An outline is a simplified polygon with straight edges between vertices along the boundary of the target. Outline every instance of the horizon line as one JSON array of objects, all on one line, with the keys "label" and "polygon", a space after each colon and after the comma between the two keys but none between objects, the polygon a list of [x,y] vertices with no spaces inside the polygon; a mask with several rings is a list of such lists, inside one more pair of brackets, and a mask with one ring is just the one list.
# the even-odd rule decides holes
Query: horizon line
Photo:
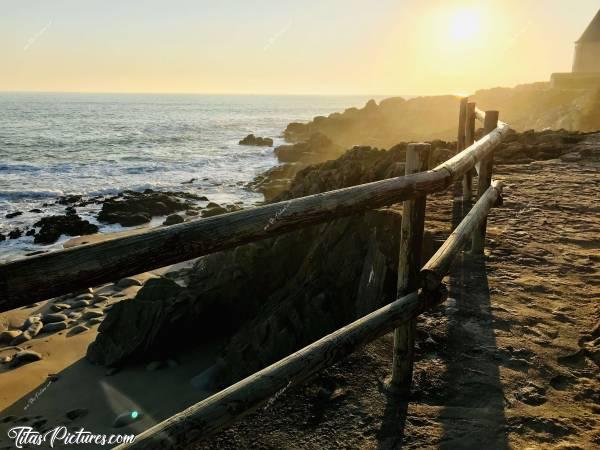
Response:
[{"label": "horizon line", "polygon": [[164,91],[157,92],[149,91],[68,91],[58,90],[54,91],[50,90],[4,90],[0,89],[0,94],[91,94],[98,95],[104,94],[109,95],[113,94],[134,95],[194,95],[217,96],[317,96],[330,97],[334,96],[345,97],[383,97],[387,98],[398,97],[442,96],[447,95],[451,95],[460,96],[465,94],[451,93],[404,94],[386,93],[259,93],[237,92],[214,92]]}]

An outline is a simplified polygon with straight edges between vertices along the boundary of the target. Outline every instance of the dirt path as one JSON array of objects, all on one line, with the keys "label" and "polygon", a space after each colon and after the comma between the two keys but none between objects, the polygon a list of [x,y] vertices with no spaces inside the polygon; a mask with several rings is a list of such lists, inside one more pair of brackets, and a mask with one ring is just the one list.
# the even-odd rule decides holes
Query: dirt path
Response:
[{"label": "dirt path", "polygon": [[[504,206],[493,211],[488,222],[487,259],[465,256],[450,278],[450,298],[441,308],[419,319],[417,359],[410,402],[397,401],[386,393],[383,382],[390,373],[391,335],[383,337],[337,365],[319,374],[311,383],[285,392],[268,407],[243,419],[237,425],[197,447],[209,449],[270,448],[308,449],[341,448],[387,449],[398,448],[540,448],[587,449],[600,448],[600,332],[598,325],[600,318],[600,163],[588,160],[573,164],[554,160],[529,164],[497,167],[496,177],[506,181]],[[448,198],[433,199],[430,209],[435,210],[436,203]]]}]

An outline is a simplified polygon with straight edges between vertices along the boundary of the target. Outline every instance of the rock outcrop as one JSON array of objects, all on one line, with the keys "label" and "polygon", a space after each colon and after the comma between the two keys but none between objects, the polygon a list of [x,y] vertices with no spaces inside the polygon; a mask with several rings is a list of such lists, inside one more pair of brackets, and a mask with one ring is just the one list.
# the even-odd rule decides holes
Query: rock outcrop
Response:
[{"label": "rock outcrop", "polygon": [[[326,117],[318,116],[308,123],[290,123],[283,134],[289,142],[304,142],[314,133],[322,133],[343,149],[357,145],[389,148],[402,141],[410,142],[437,139],[455,139],[459,104],[459,98],[454,96],[430,96],[410,99],[390,98],[381,101],[378,106],[373,100],[362,108],[350,108],[341,113],[333,113]],[[551,88],[550,83],[533,83],[509,88],[496,88],[477,91],[471,98],[481,110],[492,109],[500,111],[500,119],[508,123],[517,131],[553,129],[565,129],[569,131],[600,131],[600,90],[567,90]]]},{"label": "rock outcrop", "polygon": [[239,145],[256,146],[265,146],[269,147],[273,146],[273,139],[271,138],[258,137],[253,134],[246,135],[246,137],[239,141]]},{"label": "rock outcrop", "polygon": [[88,358],[93,362],[111,366],[124,364],[136,360],[159,360],[171,356],[178,343],[189,340],[197,343],[221,337],[230,341],[223,353],[218,378],[220,383],[228,384],[290,353],[389,301],[395,294],[398,239],[400,217],[395,211],[369,211],[363,216],[342,219],[201,258],[188,275],[186,288],[167,278],[149,280],[134,299],[115,304],[100,327],[98,336],[88,349]]},{"label": "rock outcrop", "polygon": [[98,227],[86,220],[81,219],[77,214],[68,214],[62,215],[44,217],[33,225],[41,228],[34,236],[34,242],[37,244],[51,244],[57,241],[61,235],[76,236],[92,234],[98,232]]},{"label": "rock outcrop", "polygon": [[132,226],[139,225],[150,222],[153,216],[164,216],[194,208],[194,205],[188,200],[200,200],[200,197],[184,192],[159,192],[148,189],[143,192],[127,191],[105,200],[98,216],[99,221],[110,224],[117,223],[123,226]]}]

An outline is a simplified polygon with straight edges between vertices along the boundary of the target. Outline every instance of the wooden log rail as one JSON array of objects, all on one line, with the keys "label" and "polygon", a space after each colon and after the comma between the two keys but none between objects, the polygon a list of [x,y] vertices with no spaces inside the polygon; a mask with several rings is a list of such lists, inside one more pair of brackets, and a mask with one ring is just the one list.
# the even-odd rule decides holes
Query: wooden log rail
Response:
[{"label": "wooden log rail", "polygon": [[441,280],[448,272],[451,263],[469,240],[476,227],[485,219],[501,193],[502,183],[494,182],[477,202],[473,208],[448,239],[424,267],[421,273],[423,289],[410,293],[334,332],[300,350],[173,416],[138,435],[133,443],[116,447],[115,450],[147,450],[180,449],[223,429],[239,418],[253,411],[291,387],[301,383],[321,370],[339,361],[369,342],[391,331],[402,324],[412,321],[420,314],[445,300],[447,291]]},{"label": "wooden log rail", "polygon": [[96,286],[122,278],[259,240],[269,238],[307,226],[321,223],[444,190],[460,179],[480,161],[490,155],[510,129],[506,124],[500,123],[496,129],[452,158],[429,171],[379,181],[263,206],[149,231],[133,235],[36,256],[0,265],[0,311],[8,310],[92,286]]}]

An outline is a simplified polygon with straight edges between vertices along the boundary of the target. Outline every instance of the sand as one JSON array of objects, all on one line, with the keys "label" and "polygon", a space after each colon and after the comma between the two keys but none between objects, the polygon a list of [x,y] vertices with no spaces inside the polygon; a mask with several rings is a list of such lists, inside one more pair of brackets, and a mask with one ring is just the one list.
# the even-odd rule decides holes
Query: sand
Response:
[{"label": "sand", "polygon": [[[16,368],[9,368],[7,363],[0,366],[0,448],[14,448],[13,443],[7,436],[8,429],[14,426],[36,425],[39,429],[46,430],[61,425],[74,429],[84,428],[89,431],[102,434],[123,433],[138,433],[205,397],[206,393],[194,389],[188,381],[212,364],[217,346],[210,344],[181,353],[176,350],[187,343],[173,342],[173,360],[160,362],[165,367],[155,370],[148,370],[148,365],[136,365],[110,375],[106,367],[92,365],[85,358],[87,347],[96,338],[98,325],[89,325],[90,330],[80,334],[69,336],[69,329],[50,334],[40,334],[19,347],[40,353],[44,359]],[[133,298],[141,286],[133,286],[121,289],[112,283],[96,288],[94,294],[109,296],[106,305]],[[38,303],[33,307],[17,309],[1,314],[3,321],[18,326],[31,314],[50,312],[51,301]],[[97,242],[132,233],[125,232],[112,235],[100,234],[75,238],[66,243],[65,247]],[[194,262],[190,261],[131,277],[143,283],[151,278],[189,266]],[[113,422],[119,414],[136,411],[140,414],[139,419],[132,424],[123,428],[113,428]],[[67,418],[66,412],[82,408],[87,412],[81,417],[71,420]],[[14,354],[17,350],[4,350],[0,350],[0,357]]]}]

